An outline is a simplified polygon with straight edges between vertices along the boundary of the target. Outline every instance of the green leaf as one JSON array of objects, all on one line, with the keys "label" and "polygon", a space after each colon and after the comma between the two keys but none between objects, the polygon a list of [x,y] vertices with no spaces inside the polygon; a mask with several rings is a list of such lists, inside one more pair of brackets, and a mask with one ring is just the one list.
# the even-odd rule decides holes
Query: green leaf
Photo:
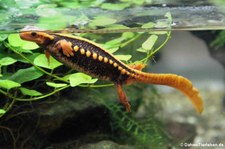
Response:
[{"label": "green leaf", "polygon": [[3,109],[0,109],[0,115],[2,115],[6,113],[7,112]]},{"label": "green leaf", "polygon": [[117,51],[118,49],[119,51],[119,44],[114,44],[116,45],[112,44],[102,44],[101,47],[102,47],[108,51],[109,53],[113,53]]},{"label": "green leaf", "polygon": [[170,13],[171,12],[167,12],[165,15],[166,18],[167,16],[167,19],[162,19],[158,20],[155,26],[157,28],[171,28],[172,21],[172,17]]},{"label": "green leaf", "polygon": [[117,51],[118,49],[119,51],[119,47],[113,47],[115,48],[110,48],[107,50],[109,53],[113,53]]},{"label": "green leaf", "polygon": [[22,45],[22,49],[27,50],[31,50],[39,48],[39,47],[36,43],[27,41]]},{"label": "green leaf", "polygon": [[9,90],[9,89],[21,86],[19,83],[9,80],[0,80],[0,88],[3,88]]},{"label": "green leaf", "polygon": [[96,79],[92,79],[91,76],[87,75],[83,73],[76,73],[69,76],[71,77],[69,77],[70,85],[73,87],[80,85],[80,84],[89,83],[91,84],[96,82],[98,80]]},{"label": "green leaf", "polygon": [[125,32],[122,34],[122,38],[123,36],[126,40],[127,39],[134,37],[135,34],[132,32]]},{"label": "green leaf", "polygon": [[25,41],[20,38],[19,34],[10,34],[8,37],[9,44],[13,46],[14,47],[19,47],[23,45]]},{"label": "green leaf", "polygon": [[42,76],[43,74],[42,72],[38,70],[33,67],[29,67],[31,68],[21,69],[19,70],[11,76],[10,75],[9,79],[22,84],[22,83],[34,80]]},{"label": "green leaf", "polygon": [[147,50],[146,50],[141,47],[142,48],[138,48],[136,51],[144,53],[147,53],[149,51]]},{"label": "green leaf", "polygon": [[119,47],[122,42],[127,39],[134,37],[135,34],[131,32],[126,32],[122,34],[122,36],[111,40],[105,43],[104,47],[108,48],[106,49],[110,48]]},{"label": "green leaf", "polygon": [[62,65],[63,64],[59,62],[52,57],[50,55],[50,63],[48,63],[48,61],[45,55],[43,54],[41,54],[34,59],[34,64],[41,67],[49,69],[51,69],[51,70],[56,68]]},{"label": "green leaf", "polygon": [[130,1],[133,3],[137,5],[145,5],[142,3],[146,3],[144,2],[148,3],[152,3],[152,0],[137,0],[135,1]]},{"label": "green leaf", "polygon": [[17,60],[14,59],[10,57],[3,57],[5,58],[0,59],[0,65],[5,66],[10,65],[16,62]]},{"label": "green leaf", "polygon": [[58,83],[50,82],[46,82],[47,85],[51,87],[58,88],[66,86],[68,84],[62,83]]},{"label": "green leaf", "polygon": [[113,55],[118,59],[119,59],[123,61],[127,61],[131,59],[132,55]]},{"label": "green leaf", "polygon": [[143,28],[154,28],[155,27],[155,23],[151,22],[144,24],[140,27]]},{"label": "green leaf", "polygon": [[114,29],[118,30],[125,29],[129,29],[129,27],[121,24],[110,24],[112,25],[108,25],[108,26],[104,28],[109,29]]},{"label": "green leaf", "polygon": [[8,36],[7,34],[0,34],[0,41],[4,41]]},{"label": "green leaf", "polygon": [[118,45],[116,46],[120,45],[123,40],[125,40],[124,37],[120,37],[113,39],[105,43],[107,45]]},{"label": "green leaf", "polygon": [[142,44],[142,48],[146,50],[151,50],[158,38],[158,36],[156,35],[152,35]]},{"label": "green leaf", "polygon": [[39,92],[38,91],[29,89],[22,87],[20,88],[19,88],[23,95],[34,96],[39,96],[43,94]]},{"label": "green leaf", "polygon": [[225,30],[223,31],[221,31],[217,37],[214,39],[216,40],[214,40],[210,43],[210,47],[214,47],[213,48],[217,49],[224,46],[225,44]]},{"label": "green leaf", "polygon": [[163,35],[168,33],[168,31],[152,31],[148,33],[158,35]]},{"label": "green leaf", "polygon": [[102,9],[113,10],[122,10],[130,6],[130,4],[128,3],[120,3],[116,4],[112,3],[103,3],[101,6]]},{"label": "green leaf", "polygon": [[99,17],[95,17],[94,21],[93,19],[92,22],[91,21],[90,26],[104,26],[113,24],[117,22],[117,20],[109,17],[103,16],[97,16]]},{"label": "green leaf", "polygon": [[165,18],[166,16],[169,21],[171,25],[172,22],[172,16],[170,12],[168,12],[165,14]]},{"label": "green leaf", "polygon": [[67,75],[66,75],[62,78],[65,80],[69,81],[69,77],[73,74],[69,74]]},{"label": "green leaf", "polygon": [[9,44],[14,47],[22,47],[22,49],[26,50],[30,50],[37,49],[39,47],[36,43],[28,41],[22,40],[19,35],[20,34],[10,34],[8,37]]},{"label": "green leaf", "polygon": [[27,53],[32,54],[32,52],[33,51],[20,48],[16,48],[18,49],[14,49],[18,52],[23,53]]},{"label": "green leaf", "polygon": [[54,11],[57,13],[49,15],[44,17],[40,17],[38,21],[39,22],[36,26],[39,28],[48,29],[54,30],[67,28],[66,27],[69,20],[69,22],[73,22],[73,19],[74,21],[76,17],[67,15],[66,17],[66,15],[62,15],[60,11]]}]

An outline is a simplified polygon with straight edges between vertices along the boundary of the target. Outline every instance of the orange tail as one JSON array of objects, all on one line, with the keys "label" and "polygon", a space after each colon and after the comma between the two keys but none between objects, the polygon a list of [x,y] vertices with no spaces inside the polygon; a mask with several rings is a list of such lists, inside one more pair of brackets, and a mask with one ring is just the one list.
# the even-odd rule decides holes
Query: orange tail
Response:
[{"label": "orange tail", "polygon": [[161,74],[147,73],[138,71],[137,73],[138,74],[134,76],[134,81],[150,84],[154,84],[163,85],[169,86],[177,89],[184,93],[187,97],[188,96],[191,101],[195,107],[198,112],[201,113],[203,110],[203,105],[202,98],[201,98],[197,89],[193,87],[192,82],[186,78],[173,74]]}]

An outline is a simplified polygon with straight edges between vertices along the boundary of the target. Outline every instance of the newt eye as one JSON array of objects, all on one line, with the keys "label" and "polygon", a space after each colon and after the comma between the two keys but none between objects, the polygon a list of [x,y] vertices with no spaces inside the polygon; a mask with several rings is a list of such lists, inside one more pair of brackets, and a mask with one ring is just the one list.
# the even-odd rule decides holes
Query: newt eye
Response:
[{"label": "newt eye", "polygon": [[34,37],[38,34],[35,32],[31,32],[31,36]]}]

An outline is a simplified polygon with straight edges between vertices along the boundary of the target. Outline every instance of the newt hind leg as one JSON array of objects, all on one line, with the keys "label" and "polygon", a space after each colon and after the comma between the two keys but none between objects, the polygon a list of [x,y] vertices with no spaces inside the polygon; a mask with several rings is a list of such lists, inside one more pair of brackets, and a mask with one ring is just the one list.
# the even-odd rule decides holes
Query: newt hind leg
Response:
[{"label": "newt hind leg", "polygon": [[137,70],[142,71],[142,68],[143,70],[146,66],[146,64],[139,63],[141,64],[130,64],[128,65],[129,67]]},{"label": "newt hind leg", "polygon": [[[146,64],[138,63],[140,64],[129,64],[128,66],[133,69],[140,71],[142,71],[142,68],[143,70],[146,66]],[[137,82],[133,79],[127,79],[124,83],[127,85],[134,84],[132,83]]]},{"label": "newt hind leg", "polygon": [[123,89],[121,84],[117,83],[115,83],[115,84],[118,94],[120,100],[125,107],[127,112],[131,112],[131,107],[127,99],[126,94]]}]

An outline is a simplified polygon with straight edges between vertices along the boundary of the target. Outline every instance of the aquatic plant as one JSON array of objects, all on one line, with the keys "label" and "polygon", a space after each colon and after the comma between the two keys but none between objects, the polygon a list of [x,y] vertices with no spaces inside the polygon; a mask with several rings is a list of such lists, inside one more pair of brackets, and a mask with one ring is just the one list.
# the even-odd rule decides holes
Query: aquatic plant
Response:
[{"label": "aquatic plant", "polygon": [[[20,39],[18,34],[9,34],[7,40],[6,39],[7,36],[3,35],[2,42],[0,66],[1,69],[0,92],[10,98],[10,99],[6,101],[8,106],[1,109],[1,113],[2,115],[9,110],[12,105],[15,101],[32,101],[42,99],[58,92],[69,87],[73,87],[77,86],[84,87],[103,87],[113,85],[111,84],[104,84],[100,85],[94,84],[98,79],[93,79],[89,76],[85,74],[78,72],[74,73],[69,70],[63,74],[61,72],[57,72],[57,68],[61,66],[62,64],[52,58],[51,58],[49,63],[43,54],[36,50],[38,47],[35,43],[27,42]],[[153,47],[158,38],[158,32],[150,33],[149,37],[143,42],[141,48],[136,49],[139,52],[146,53],[146,57],[130,63],[147,63],[147,60],[151,57],[167,42],[170,37],[170,32],[164,32],[159,34],[166,34],[167,36],[166,40],[157,48]],[[139,37],[145,33],[129,33],[125,32],[120,36],[110,41],[105,42],[104,46],[112,53],[116,52],[119,48],[121,49],[125,47]],[[39,84],[46,85],[53,88],[52,91],[47,93],[38,91],[35,86],[28,86],[23,84],[36,80]],[[114,55],[118,58],[124,61],[129,61],[132,55]],[[38,79],[44,76],[47,78],[46,80]],[[170,18],[169,13],[166,17]],[[86,35],[82,35],[85,36],[90,37],[90,35]]]},{"label": "aquatic plant", "polygon": [[217,49],[223,47],[225,44],[225,31],[221,31],[217,37],[211,42],[210,46]]},{"label": "aquatic plant", "polygon": [[[19,38],[18,34],[2,34],[0,37],[0,92],[2,97],[0,106],[0,117],[1,117],[8,113],[16,102],[29,102],[43,99],[63,90],[70,87],[88,87],[95,88],[111,86],[113,84],[100,84],[96,83],[98,80],[85,74],[68,69],[62,69],[63,65],[51,57],[49,64],[47,60],[36,44],[24,41]],[[78,34],[81,36],[90,39],[99,43],[112,53],[120,53],[115,56],[125,62],[130,64],[137,63],[142,63],[147,64],[149,59],[153,59],[155,54],[163,47],[170,38],[171,32],[169,31],[162,31],[158,32],[141,33],[127,32],[120,34],[113,34],[114,39],[110,39],[112,34],[102,34],[100,37],[90,33]],[[125,132],[132,135],[143,143],[148,143],[154,146],[165,138],[163,130],[161,133],[159,123],[152,119],[148,122],[150,127],[148,128],[138,122],[138,121],[128,114],[121,110],[119,106],[109,103],[102,102],[101,99],[96,102],[99,102],[106,106],[112,113],[112,127],[121,129]],[[115,23],[115,20],[102,17],[96,17],[88,26],[94,29],[100,24],[109,28],[116,27],[121,27]],[[138,40],[142,41],[136,51],[130,50],[127,52],[130,54],[124,54],[128,46]],[[142,25],[142,29],[153,27],[154,23],[149,22]],[[110,9],[112,4],[102,4],[101,7],[105,9]],[[44,23],[49,19],[43,18],[39,18],[39,25]],[[171,24],[172,19],[169,13],[165,15]],[[161,37],[165,39],[161,44],[157,38]],[[120,4],[118,8],[125,8],[128,6]],[[133,56],[134,53],[142,56],[142,58]],[[62,2],[63,6],[68,4]],[[134,2],[126,3],[132,5]],[[107,22],[107,24],[102,24],[102,22]],[[65,23],[60,27],[64,27]],[[159,44],[158,48],[155,44]]]},{"label": "aquatic plant", "polygon": [[[121,107],[117,104],[111,104],[106,101],[99,98],[97,98],[97,101],[104,105],[111,111],[110,116],[111,114],[111,126],[113,133],[118,132],[114,135],[117,137],[112,138],[118,142],[124,143],[127,142],[127,144],[132,144],[136,146],[137,147],[144,148],[142,147],[151,148],[163,148],[169,145],[170,143],[170,139],[168,135],[164,129],[165,128],[162,123],[156,117],[154,112],[159,111],[160,107],[159,98],[160,98],[156,91],[153,89],[150,93],[148,98],[151,99],[151,105],[147,106],[146,109],[148,114],[144,117],[139,118],[139,119],[134,116],[134,114],[125,113]],[[140,105],[138,99],[134,99],[136,100],[131,100],[133,101],[133,105]],[[138,95],[137,90],[133,89],[136,96],[141,96],[143,95]],[[136,97],[139,98],[144,98],[142,97]]]}]

